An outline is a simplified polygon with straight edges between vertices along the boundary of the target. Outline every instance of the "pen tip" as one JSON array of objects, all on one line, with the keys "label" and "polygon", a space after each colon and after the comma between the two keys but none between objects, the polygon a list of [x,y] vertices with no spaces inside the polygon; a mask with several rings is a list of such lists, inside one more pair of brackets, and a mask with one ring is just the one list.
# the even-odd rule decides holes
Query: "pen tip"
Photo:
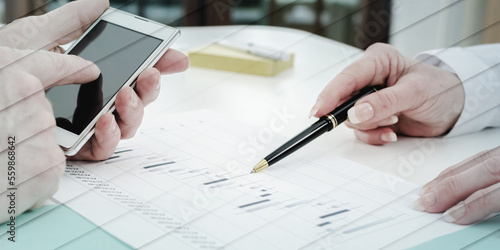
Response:
[{"label": "pen tip", "polygon": [[268,160],[262,159],[253,169],[251,173],[256,173],[268,167],[269,165],[267,161]]},{"label": "pen tip", "polygon": [[254,168],[250,173],[250,174],[255,173],[255,172]]}]

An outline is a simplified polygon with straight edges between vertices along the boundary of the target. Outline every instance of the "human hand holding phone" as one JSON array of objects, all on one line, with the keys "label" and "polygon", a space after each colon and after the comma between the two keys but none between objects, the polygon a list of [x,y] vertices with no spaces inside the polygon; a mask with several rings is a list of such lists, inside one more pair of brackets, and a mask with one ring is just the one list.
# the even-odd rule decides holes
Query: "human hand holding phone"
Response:
[{"label": "human hand holding phone", "polygon": [[[99,118],[95,126],[95,132],[93,136],[72,159],[85,160],[100,160],[108,158],[112,153],[121,138],[129,138],[134,135],[142,119],[145,106],[155,100],[159,93],[160,79],[160,73],[172,73],[185,70],[188,65],[187,57],[176,50],[169,49],[158,61],[154,66],[143,71],[137,79],[135,91],[131,87],[126,87],[120,90],[116,97],[115,106],[117,115],[105,114]],[[8,25],[2,29],[1,35],[5,37],[24,37],[23,31],[28,27],[34,27],[37,32],[31,37],[26,37],[27,42],[19,42],[19,39],[4,39],[0,41],[0,45],[21,49],[44,49],[61,53],[65,51],[59,46],[77,39],[109,6],[108,0],[80,0],[66,5],[43,16],[37,17],[29,17],[18,20]],[[58,30],[53,27],[60,27]]]},{"label": "human hand holding phone", "polygon": [[[15,136],[17,144],[22,144],[18,152],[22,160],[17,162],[18,176],[25,176],[16,182],[21,196],[16,212],[19,214],[30,208],[39,206],[57,190],[58,181],[64,169],[66,157],[55,140],[55,121],[51,106],[43,91],[57,84],[84,83],[98,78],[99,69],[93,68],[93,64],[76,56],[62,55],[64,51],[60,46],[78,38],[92,22],[102,14],[109,6],[108,0],[78,0],[42,16],[22,18],[0,29],[0,47],[2,56],[0,60],[0,125],[2,160],[7,153],[5,140],[9,136]],[[96,125],[95,134],[79,152],[71,158],[85,160],[100,160],[108,158],[115,149],[119,139],[133,136],[139,125],[143,115],[143,107],[155,100],[159,94],[160,73],[173,73],[185,70],[188,65],[187,57],[175,50],[169,49],[154,66],[143,71],[138,77],[135,90],[130,87],[120,89],[115,104],[117,117],[109,113],[101,116]],[[7,179],[3,177],[0,181],[0,192],[7,192]],[[1,209],[0,222],[7,220],[7,209]],[[6,207],[7,195],[1,195],[0,207]],[[7,176],[7,173],[0,172],[0,176]],[[1,171],[8,171],[5,167]]]}]

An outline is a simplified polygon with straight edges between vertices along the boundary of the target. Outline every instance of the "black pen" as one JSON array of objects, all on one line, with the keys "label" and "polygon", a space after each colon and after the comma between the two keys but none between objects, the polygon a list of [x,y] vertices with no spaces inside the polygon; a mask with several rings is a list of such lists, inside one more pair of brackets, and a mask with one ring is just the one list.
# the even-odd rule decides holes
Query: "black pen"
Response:
[{"label": "black pen", "polygon": [[253,169],[251,173],[256,173],[270,166],[284,158],[315,139],[324,133],[330,131],[348,118],[347,111],[361,98],[376,91],[382,89],[381,85],[365,87],[359,91],[359,93],[347,101],[340,105],[331,112],[322,117],[312,125],[277,149],[260,161]]}]

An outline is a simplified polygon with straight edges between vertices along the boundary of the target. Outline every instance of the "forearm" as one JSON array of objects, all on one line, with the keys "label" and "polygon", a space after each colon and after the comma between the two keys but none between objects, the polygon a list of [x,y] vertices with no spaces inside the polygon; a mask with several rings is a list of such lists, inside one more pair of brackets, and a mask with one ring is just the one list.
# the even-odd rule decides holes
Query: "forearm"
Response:
[{"label": "forearm", "polygon": [[488,127],[496,127],[500,126],[500,44],[489,44],[463,48],[460,47],[429,51],[417,55],[417,59],[440,68],[456,74],[461,81],[464,88],[465,94],[464,107],[457,122],[447,136],[451,136],[469,133],[479,131]]}]

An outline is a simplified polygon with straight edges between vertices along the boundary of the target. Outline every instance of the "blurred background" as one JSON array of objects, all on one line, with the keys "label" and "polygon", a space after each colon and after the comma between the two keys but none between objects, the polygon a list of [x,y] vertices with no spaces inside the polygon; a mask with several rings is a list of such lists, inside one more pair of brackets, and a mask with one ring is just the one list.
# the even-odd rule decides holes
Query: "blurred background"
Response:
[{"label": "blurred background", "polygon": [[[453,46],[466,46],[484,43],[500,42],[500,1],[496,0],[333,0],[182,0],[110,0],[111,6],[173,26],[240,25],[270,25],[300,29],[363,49],[376,42],[387,42],[395,46],[405,55],[412,56],[423,50]],[[0,19],[2,23],[8,23],[17,18],[29,15],[39,15],[65,4],[71,0],[0,0]]]}]

